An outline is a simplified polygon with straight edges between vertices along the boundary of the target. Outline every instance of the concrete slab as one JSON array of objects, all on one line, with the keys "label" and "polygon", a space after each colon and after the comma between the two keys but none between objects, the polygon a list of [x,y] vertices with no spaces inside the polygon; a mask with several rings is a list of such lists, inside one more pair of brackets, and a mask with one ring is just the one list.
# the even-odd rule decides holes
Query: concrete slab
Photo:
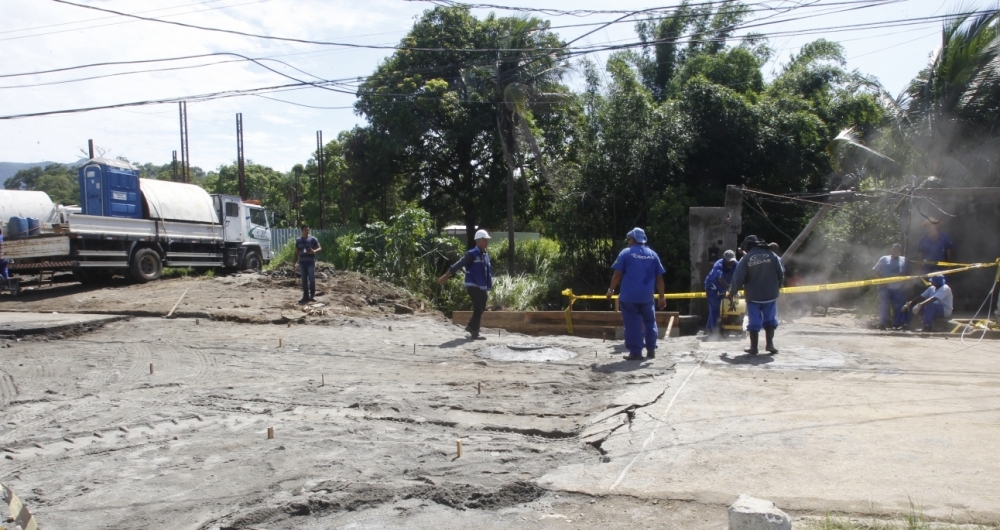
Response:
[{"label": "concrete slab", "polygon": [[100,325],[124,319],[129,317],[114,315],[101,315],[60,313],[2,312],[0,316],[0,335],[7,335],[20,336],[47,333],[56,333],[84,325]]},{"label": "concrete slab", "polygon": [[744,363],[731,361],[742,354],[743,343],[708,343],[675,355],[678,365],[662,398],[636,410],[629,429],[615,429],[601,445],[607,463],[564,466],[540,479],[543,487],[593,494],[621,494],[729,505],[741,492],[768,499],[787,510],[805,512],[843,511],[847,513],[896,515],[909,512],[912,503],[928,517],[944,519],[974,518],[984,522],[1000,522],[1000,462],[995,457],[994,442],[1000,430],[1000,345],[908,337],[872,337],[861,344],[856,337],[779,337],[780,354]]}]

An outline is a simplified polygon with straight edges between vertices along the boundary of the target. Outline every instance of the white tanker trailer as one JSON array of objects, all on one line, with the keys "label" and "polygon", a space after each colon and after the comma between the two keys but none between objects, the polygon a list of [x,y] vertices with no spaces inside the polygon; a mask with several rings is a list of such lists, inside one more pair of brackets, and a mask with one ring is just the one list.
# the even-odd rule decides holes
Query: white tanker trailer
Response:
[{"label": "white tanker trailer", "polygon": [[[272,256],[268,211],[258,205],[244,202],[237,196],[210,194],[196,185],[139,178],[134,166],[118,161],[98,158],[87,161],[79,170],[81,203],[78,207],[53,205],[45,193],[32,191],[2,190],[0,197],[0,220],[4,225],[3,257],[13,260],[11,273],[70,270],[84,283],[105,281],[117,273],[142,283],[159,279],[164,266],[205,268],[260,269]],[[32,218],[31,231],[10,231],[27,218]]]}]

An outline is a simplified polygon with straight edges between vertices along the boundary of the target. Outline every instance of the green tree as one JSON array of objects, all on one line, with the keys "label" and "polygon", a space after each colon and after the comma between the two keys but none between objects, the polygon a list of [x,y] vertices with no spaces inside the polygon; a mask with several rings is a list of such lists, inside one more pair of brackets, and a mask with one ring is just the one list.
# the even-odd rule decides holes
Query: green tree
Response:
[{"label": "green tree", "polygon": [[21,170],[4,182],[5,189],[19,189],[41,191],[46,192],[54,203],[69,205],[75,205],[80,203],[80,194],[78,176],[76,168],[71,167],[61,164],[51,164],[43,168],[37,167]]}]

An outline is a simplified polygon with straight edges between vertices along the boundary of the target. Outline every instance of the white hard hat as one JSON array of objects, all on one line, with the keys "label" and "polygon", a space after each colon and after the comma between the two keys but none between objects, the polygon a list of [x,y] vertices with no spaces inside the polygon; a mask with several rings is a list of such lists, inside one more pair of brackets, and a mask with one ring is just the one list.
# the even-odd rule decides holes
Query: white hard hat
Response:
[{"label": "white hard hat", "polygon": [[478,230],[475,235],[474,239],[476,240],[483,239],[491,239],[491,237],[486,230]]}]

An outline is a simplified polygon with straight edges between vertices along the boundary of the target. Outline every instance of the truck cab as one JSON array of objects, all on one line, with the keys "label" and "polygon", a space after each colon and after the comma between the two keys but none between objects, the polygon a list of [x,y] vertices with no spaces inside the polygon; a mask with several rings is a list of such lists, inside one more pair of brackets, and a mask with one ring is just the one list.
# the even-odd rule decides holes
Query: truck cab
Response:
[{"label": "truck cab", "polygon": [[273,259],[274,255],[271,245],[271,238],[268,212],[255,201],[244,202],[238,196],[218,194],[212,194],[213,200],[222,225],[225,244],[224,266],[229,267],[237,267],[243,269],[259,269],[265,263]]}]

